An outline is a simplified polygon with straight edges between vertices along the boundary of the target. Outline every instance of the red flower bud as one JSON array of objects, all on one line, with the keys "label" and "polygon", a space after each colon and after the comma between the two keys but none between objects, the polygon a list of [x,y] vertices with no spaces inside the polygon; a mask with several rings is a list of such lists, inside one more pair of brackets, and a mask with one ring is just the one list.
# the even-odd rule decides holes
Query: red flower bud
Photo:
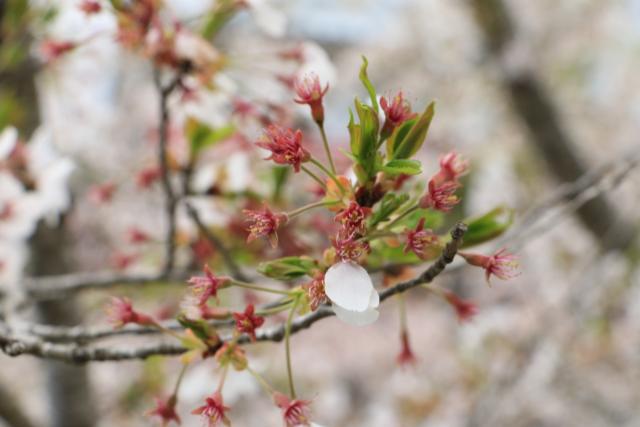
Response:
[{"label": "red flower bud", "polygon": [[428,184],[428,189],[425,195],[420,199],[420,208],[430,208],[444,212],[450,211],[454,206],[460,202],[460,199],[455,195],[455,191],[461,186],[456,182],[448,181],[438,185],[432,178]]},{"label": "red flower bud", "polygon": [[417,359],[412,351],[409,340],[408,332],[404,329],[401,333],[401,350],[396,359],[397,363],[402,367],[413,365],[417,363]]},{"label": "red flower bud", "polygon": [[428,249],[439,244],[439,237],[430,229],[424,230],[425,218],[421,218],[415,229],[407,231],[407,241],[403,252],[407,253],[410,251],[414,252],[419,258],[424,259],[428,256],[427,249]]},{"label": "red flower bud", "polygon": [[483,268],[485,271],[486,282],[490,284],[490,278],[492,274],[502,280],[507,280],[517,276],[519,274],[518,269],[519,264],[516,256],[508,253],[505,248],[499,250],[490,256],[486,256],[479,254],[474,254],[459,252],[460,255],[471,265]]},{"label": "red flower bud", "polygon": [[455,310],[458,318],[460,322],[464,322],[469,321],[472,317],[476,315],[478,311],[477,306],[473,302],[464,300],[460,298],[454,293],[450,291],[443,291],[443,296],[447,301]]},{"label": "red flower bud", "polygon": [[155,323],[152,317],[134,310],[131,301],[127,298],[123,298],[113,297],[110,303],[107,307],[107,313],[110,321],[116,328],[120,328],[126,324],[131,323],[142,325],[150,325]]},{"label": "red flower bud", "polygon": [[312,73],[296,81],[294,87],[297,97],[294,102],[301,104],[308,104],[311,109],[311,113],[314,121],[321,125],[324,120],[324,110],[322,102],[325,95],[329,88],[328,83],[323,89],[320,83],[318,76]]},{"label": "red flower bud", "polygon": [[176,412],[175,408],[177,401],[174,395],[167,399],[156,398],[156,405],[154,409],[150,410],[147,414],[149,416],[156,416],[160,418],[163,426],[164,427],[173,421],[180,426],[181,420]]},{"label": "red flower bud", "polygon": [[274,402],[282,411],[283,419],[286,427],[293,427],[310,426],[310,401],[295,399],[292,400],[284,394],[275,391],[273,395]]},{"label": "red flower bud", "polygon": [[191,289],[193,293],[198,299],[198,304],[201,306],[206,306],[208,299],[212,297],[217,298],[217,292],[225,283],[229,281],[229,278],[225,277],[218,277],[214,276],[209,267],[206,264],[203,269],[205,276],[193,276],[186,282],[191,285]]},{"label": "red flower bud", "polygon": [[236,322],[236,330],[240,333],[247,333],[251,337],[252,341],[256,340],[255,330],[261,326],[265,321],[264,317],[258,316],[254,314],[255,309],[253,304],[248,304],[243,313],[233,313],[232,315]]},{"label": "red flower bud", "polygon": [[272,160],[278,164],[288,164],[294,167],[295,172],[299,172],[301,163],[307,162],[310,158],[310,153],[302,147],[302,132],[298,130],[287,129],[274,125],[266,127],[263,134],[256,143],[257,146],[270,151],[272,155],[265,160]]},{"label": "red flower bud", "polygon": [[213,427],[217,426],[221,423],[229,427],[231,424],[225,413],[231,408],[224,405],[222,395],[218,390],[210,396],[206,398],[204,405],[193,410],[191,414],[201,415],[207,427]]},{"label": "red flower bud", "polygon": [[267,237],[270,242],[272,247],[276,248],[278,244],[277,230],[280,226],[288,221],[288,216],[284,213],[273,213],[265,203],[264,208],[262,212],[245,209],[243,212],[247,217],[249,235],[246,242],[250,242],[262,236]]}]

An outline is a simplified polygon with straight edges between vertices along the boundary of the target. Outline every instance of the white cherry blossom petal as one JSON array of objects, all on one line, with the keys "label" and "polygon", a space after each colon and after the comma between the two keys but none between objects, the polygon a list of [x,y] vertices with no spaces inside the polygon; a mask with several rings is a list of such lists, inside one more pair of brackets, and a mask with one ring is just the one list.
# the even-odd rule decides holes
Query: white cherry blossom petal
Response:
[{"label": "white cherry blossom petal", "polygon": [[373,288],[370,297],[369,305],[369,309],[377,308],[380,304],[380,300],[378,292],[374,289]]},{"label": "white cherry blossom petal", "polygon": [[367,271],[355,262],[338,262],[328,269],[325,275],[325,292],[334,304],[346,310],[361,312],[369,308],[372,296],[373,285],[370,277]]},{"label": "white cherry blossom petal", "polygon": [[15,127],[6,127],[0,134],[0,160],[6,159],[10,155],[14,148],[18,140],[18,133]]},{"label": "white cherry blossom petal", "polygon": [[379,312],[375,308],[371,308],[364,311],[354,311],[346,310],[337,305],[333,304],[333,309],[337,317],[344,322],[354,326],[363,326],[368,325],[376,321],[379,316]]}]

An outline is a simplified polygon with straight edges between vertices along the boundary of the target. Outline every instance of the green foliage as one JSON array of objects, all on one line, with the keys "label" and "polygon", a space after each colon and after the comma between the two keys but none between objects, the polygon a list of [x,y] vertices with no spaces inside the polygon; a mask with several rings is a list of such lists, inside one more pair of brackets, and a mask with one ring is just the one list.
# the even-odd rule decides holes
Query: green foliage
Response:
[{"label": "green foliage", "polygon": [[480,244],[496,238],[505,232],[511,225],[513,221],[513,210],[503,206],[499,206],[481,216],[464,221],[468,224],[468,230],[465,235],[463,247],[468,247]]},{"label": "green foliage", "polygon": [[409,200],[409,194],[403,194],[387,193],[377,205],[369,219],[369,227],[374,227],[380,223],[389,219],[389,217],[405,203]]},{"label": "green foliage", "polygon": [[387,142],[387,154],[390,159],[407,159],[412,157],[420,149],[424,142],[429,128],[435,112],[435,105],[432,101],[427,107],[423,113],[416,119],[409,120],[402,125],[395,129],[392,135]]},{"label": "green foliage", "polygon": [[373,108],[377,115],[379,112],[379,108],[377,100],[376,92],[375,88],[369,79],[367,74],[367,70],[368,62],[366,57],[362,56],[363,63],[360,70],[359,77],[360,80],[365,87],[369,95],[371,102]]},{"label": "green foliage", "polygon": [[273,187],[273,193],[272,198],[275,202],[281,200],[284,187],[290,175],[290,168],[281,166],[277,166],[272,168]]},{"label": "green foliage", "polygon": [[383,172],[390,176],[396,176],[401,174],[412,175],[417,175],[421,173],[421,164],[418,160],[402,159],[393,159],[385,164],[382,168]]},{"label": "green foliage", "polygon": [[196,156],[201,151],[206,148],[208,148],[229,137],[236,131],[235,127],[231,124],[225,126],[217,129],[213,129],[201,122],[193,118],[189,118],[185,125],[185,133],[190,143],[192,156]]},{"label": "green foliage", "polygon": [[[210,345],[218,341],[219,339],[218,335],[214,327],[209,324],[206,320],[200,319],[194,320],[190,319],[183,315],[178,315],[177,320],[181,326],[192,331],[194,335],[204,343],[206,343]],[[190,342],[189,345],[193,346]],[[190,347],[189,347],[191,349],[195,349]]]},{"label": "green foliage", "polygon": [[318,267],[317,262],[308,256],[302,256],[298,257],[294,256],[290,256],[262,263],[258,267],[258,272],[268,277],[280,280],[290,280],[307,275],[311,276]]}]

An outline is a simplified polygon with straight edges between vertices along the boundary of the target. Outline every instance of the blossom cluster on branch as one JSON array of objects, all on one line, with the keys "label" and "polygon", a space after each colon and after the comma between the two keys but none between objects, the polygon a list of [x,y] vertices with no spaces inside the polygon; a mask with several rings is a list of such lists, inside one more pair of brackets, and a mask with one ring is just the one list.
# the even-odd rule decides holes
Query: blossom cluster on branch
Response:
[{"label": "blossom cluster on branch", "polygon": [[[232,52],[224,52],[210,41],[236,13],[264,8],[250,1],[223,0],[208,12],[201,27],[192,28],[168,17],[160,0],[112,1],[107,9],[100,1],[84,0],[79,7],[88,19],[99,13],[113,14],[117,24],[114,36],[120,46],[148,60],[153,67],[159,106],[156,132],[157,164],[146,165],[134,174],[137,191],[150,191],[158,186],[165,198],[166,233],[159,237],[141,225],[128,228],[124,234],[135,252],[115,252],[111,264],[120,271],[130,271],[148,254],[162,270],[158,280],[166,280],[180,271],[203,270],[186,280],[187,287],[178,311],[167,314],[140,311],[129,297],[113,296],[108,307],[109,319],[116,330],[136,325],[173,338],[181,347],[167,349],[167,353],[181,353],[182,369],[168,397],[159,397],[150,414],[165,425],[182,422],[177,411],[183,374],[195,363],[212,363],[220,373],[220,380],[192,413],[202,418],[206,426],[231,425],[230,409],[225,403],[225,379],[235,371],[249,371],[273,402],[287,427],[312,425],[311,401],[297,396],[290,346],[290,335],[333,313],[349,325],[362,326],[376,323],[382,301],[397,295],[400,318],[400,350],[396,360],[402,365],[415,363],[404,305],[404,294],[420,285],[449,304],[460,321],[467,321],[478,312],[476,305],[431,282],[458,254],[470,265],[483,269],[488,283],[492,276],[505,281],[517,274],[517,258],[503,249],[489,256],[467,251],[469,247],[489,241],[504,232],[512,221],[508,210],[501,206],[479,217],[462,218],[461,193],[471,163],[454,151],[440,157],[439,168],[424,178],[420,155],[435,113],[434,102],[415,112],[401,91],[392,96],[380,96],[367,75],[368,61],[364,58],[359,74],[368,101],[356,98],[347,118],[349,145],[342,158],[326,133],[324,97],[330,92],[330,84],[315,73],[301,73],[309,65],[313,50],[301,45],[273,52],[274,62],[290,64],[286,75],[277,67],[267,73],[270,80],[281,85],[287,95],[281,103],[229,89],[225,77],[233,76]],[[17,143],[14,130],[5,130],[0,139],[0,179],[9,179],[16,188],[15,199],[0,199],[0,234],[8,221],[25,219],[19,214],[21,192],[48,189],[36,179],[41,170],[29,170],[28,149]],[[285,341],[288,390],[277,390],[252,364],[246,346],[258,340]],[[269,185],[238,185],[238,171],[210,160],[231,153],[246,159],[260,158],[254,181],[267,181]],[[65,347],[44,347],[40,341],[24,341],[0,334],[0,347],[9,354],[65,355]],[[52,67],[68,55],[79,54],[81,45],[92,41],[44,40],[40,52],[45,63]],[[120,183],[110,180],[95,183],[85,196],[97,206],[109,204],[118,196]],[[307,105],[313,129],[296,128],[291,108],[293,103]],[[217,103],[215,120],[188,112],[212,99]],[[220,203],[231,213],[222,224],[208,220],[214,208],[210,202]],[[225,304],[220,295],[233,292],[244,297],[243,304]],[[432,261],[432,266],[422,274],[408,280],[413,267]],[[65,187],[70,168],[60,168],[54,178]],[[383,271],[382,287],[372,277],[372,270]],[[38,210],[32,225],[50,210]],[[447,225],[460,221],[451,234],[446,234]],[[165,318],[172,317],[176,323],[168,327]],[[262,276],[246,273],[253,268]]]}]

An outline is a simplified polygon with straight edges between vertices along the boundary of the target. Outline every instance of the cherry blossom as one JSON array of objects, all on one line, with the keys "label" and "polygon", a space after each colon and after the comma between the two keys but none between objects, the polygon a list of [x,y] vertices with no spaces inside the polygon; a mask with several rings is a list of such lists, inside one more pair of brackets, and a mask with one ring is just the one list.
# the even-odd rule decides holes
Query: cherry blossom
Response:
[{"label": "cherry blossom", "polygon": [[222,396],[220,392],[217,391],[205,399],[205,404],[193,410],[191,414],[201,415],[207,427],[215,427],[221,424],[229,427],[231,424],[225,413],[231,408],[224,405]]},{"label": "cherry blossom", "polygon": [[362,326],[375,322],[379,314],[376,308],[379,306],[379,296],[373,285],[369,273],[362,267],[353,261],[341,261],[329,268],[325,275],[325,291],[338,318],[347,323],[357,326]]},{"label": "cherry blossom", "polygon": [[507,280],[517,276],[519,274],[518,269],[519,264],[518,261],[517,256],[508,253],[506,249],[502,248],[490,256],[486,256],[479,254],[477,254],[458,252],[470,265],[481,267],[485,270],[485,276],[487,283],[490,283],[491,276],[494,275],[502,280]]}]

